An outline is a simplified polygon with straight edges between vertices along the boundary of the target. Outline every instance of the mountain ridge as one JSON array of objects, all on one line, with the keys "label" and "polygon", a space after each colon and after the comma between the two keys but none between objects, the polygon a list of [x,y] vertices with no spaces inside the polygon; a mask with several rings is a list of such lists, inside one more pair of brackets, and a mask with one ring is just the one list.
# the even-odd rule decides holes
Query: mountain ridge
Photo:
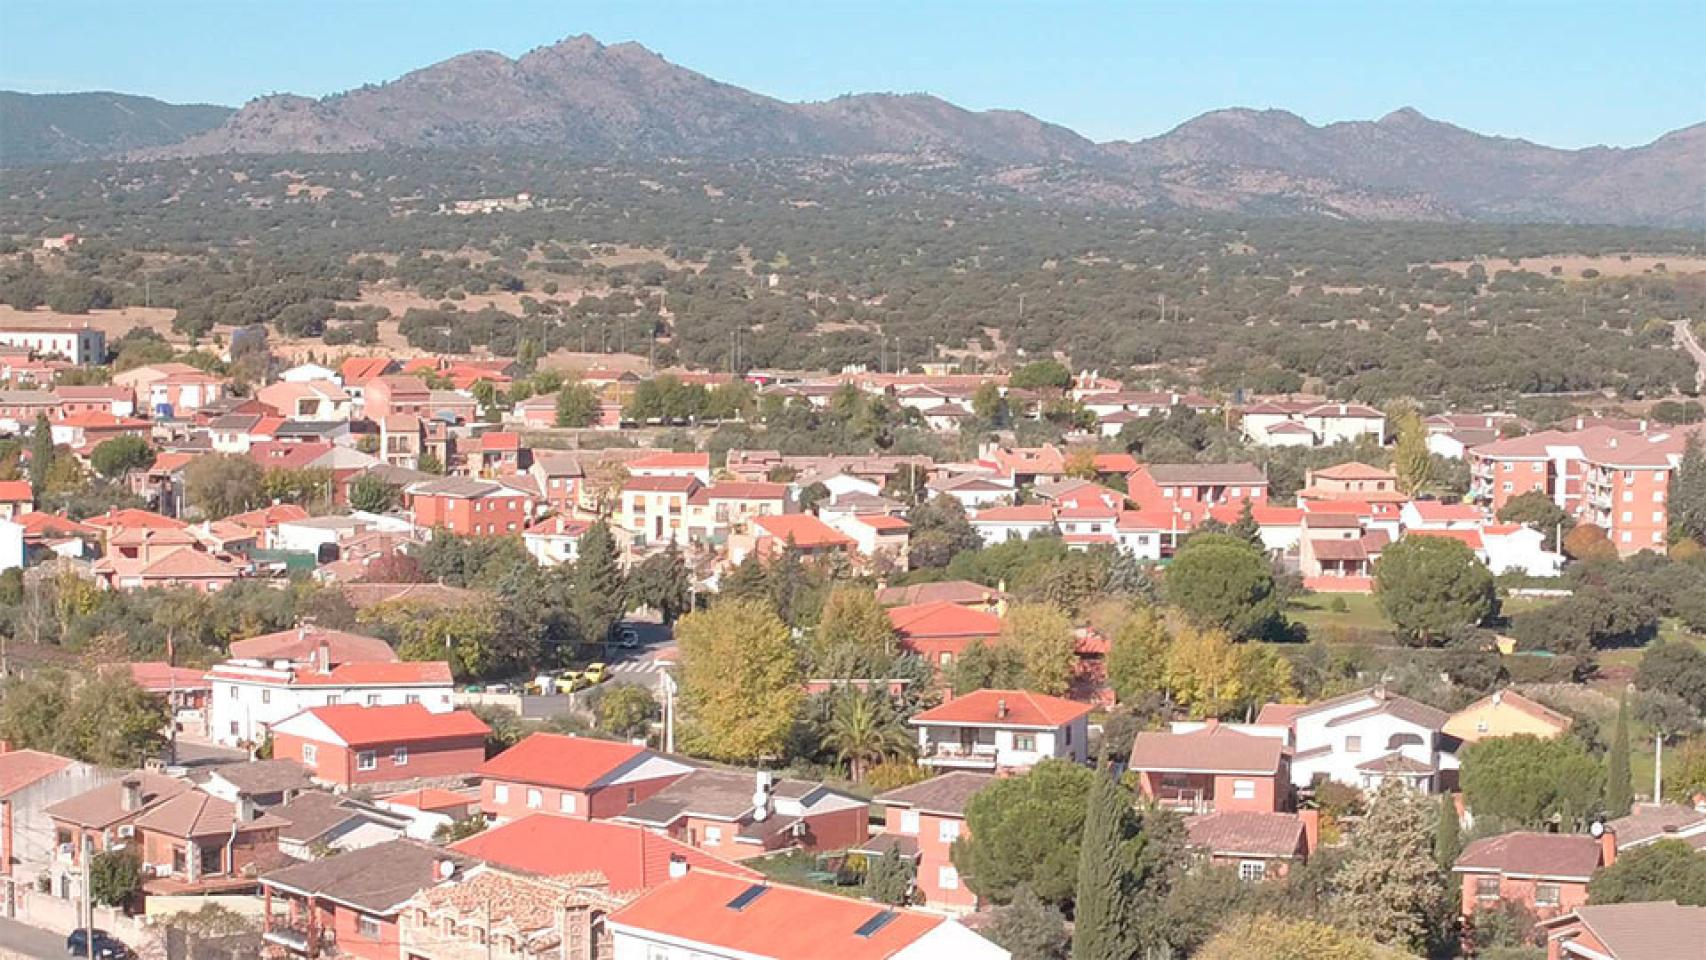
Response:
[{"label": "mountain ridge", "polygon": [[927,93],[855,93],[820,101],[788,102],[728,84],[675,64],[635,41],[608,45],[583,34],[512,57],[491,50],[472,50],[391,79],[317,99],[285,94],[256,98],[209,130],[124,151],[130,160],[242,154],[353,152],[406,148],[449,149],[560,148],[569,156],[754,158],[816,155],[964,166],[983,181],[1039,198],[1250,213],[1321,215],[1362,219],[1535,220],[1676,225],[1706,224],[1706,122],[1678,130],[1639,147],[1552,148],[1518,138],[1485,135],[1400,107],[1375,120],[1341,120],[1318,125],[1284,109],[1230,108],[1203,113],[1153,138],[1099,142],[1016,109],[972,111]]}]

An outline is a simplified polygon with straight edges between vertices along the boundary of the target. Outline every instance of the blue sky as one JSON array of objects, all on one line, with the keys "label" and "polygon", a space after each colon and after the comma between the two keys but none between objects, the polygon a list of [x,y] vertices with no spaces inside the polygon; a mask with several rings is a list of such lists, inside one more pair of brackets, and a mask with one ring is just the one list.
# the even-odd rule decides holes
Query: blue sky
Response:
[{"label": "blue sky", "polygon": [[438,0],[313,0],[307,3],[242,0],[0,0],[0,87],[39,92],[108,89],[182,100],[232,104],[275,91],[320,95],[389,78],[466,50],[491,49],[512,55],[583,32],[609,43],[635,39],[684,67],[785,100],[820,99],[861,91],[931,92],[970,108],[1018,108],[1100,140],[1154,136],[1201,112],[1227,106],[1284,107],[1314,122],[1374,118],[1403,105],[1473,129],[1567,147],[1638,144],[1706,118],[1706,4],[1698,0],[1480,0],[1201,2],[1019,2],[1012,0],[709,2]]}]

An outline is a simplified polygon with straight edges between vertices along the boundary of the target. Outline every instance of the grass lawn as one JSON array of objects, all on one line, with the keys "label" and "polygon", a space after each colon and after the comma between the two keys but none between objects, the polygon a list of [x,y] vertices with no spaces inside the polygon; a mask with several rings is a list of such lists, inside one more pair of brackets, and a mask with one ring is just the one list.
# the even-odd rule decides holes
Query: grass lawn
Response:
[{"label": "grass lawn", "polygon": [[743,865],[760,872],[780,883],[818,890],[856,899],[860,898],[863,889],[860,885],[839,886],[809,877],[818,869],[817,854],[800,851],[784,853],[741,861]]},{"label": "grass lawn", "polygon": [[1289,618],[1304,625],[1312,638],[1324,639],[1330,642],[1390,642],[1392,627],[1373,595],[1353,594],[1309,594],[1294,599],[1285,611]]}]

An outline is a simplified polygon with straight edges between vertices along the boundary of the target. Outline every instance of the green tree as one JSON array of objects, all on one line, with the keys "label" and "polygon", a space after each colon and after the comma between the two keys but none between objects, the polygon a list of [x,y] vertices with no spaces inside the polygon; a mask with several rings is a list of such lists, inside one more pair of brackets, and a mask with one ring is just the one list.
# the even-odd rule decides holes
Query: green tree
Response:
[{"label": "green tree", "polygon": [[1588,887],[1589,901],[1594,904],[1629,903],[1673,900],[1685,905],[1706,906],[1706,857],[1692,849],[1684,840],[1662,839],[1654,843],[1619,854],[1615,862],[1595,874]]},{"label": "green tree", "polygon": [[1637,669],[1635,681],[1638,688],[1672,695],[1690,704],[1698,713],[1706,713],[1706,653],[1690,643],[1679,641],[1667,641],[1652,645],[1643,654]]},{"label": "green tree", "polygon": [[597,701],[594,712],[598,729],[606,733],[625,738],[645,737],[662,711],[652,693],[643,687],[632,684],[623,683],[606,687]]},{"label": "green tree", "polygon": [[185,499],[207,519],[219,519],[254,508],[264,502],[264,476],[260,466],[246,457],[227,455],[212,455],[195,458],[184,470]]},{"label": "green tree", "polygon": [[168,718],[165,705],[135,684],[126,672],[104,670],[85,677],[51,669],[8,680],[0,693],[0,736],[16,747],[61,754],[92,763],[117,767],[136,767],[159,753],[166,740],[164,732]]},{"label": "green tree", "polygon": [[1454,796],[1448,792],[1440,795],[1434,840],[1435,858],[1442,870],[1449,871],[1462,851],[1461,824]]},{"label": "green tree", "polygon": [[891,759],[908,755],[913,743],[910,733],[885,693],[875,690],[867,692],[847,686],[836,693],[828,724],[822,739],[824,747],[834,752],[838,760],[848,763],[851,779],[861,783],[868,768]]},{"label": "green tree", "polygon": [[875,671],[890,664],[897,649],[895,630],[886,610],[878,603],[874,590],[859,586],[840,586],[832,589],[824,603],[810,648],[812,676],[819,678],[872,678]]},{"label": "green tree", "polygon": [[1706,443],[1697,435],[1692,435],[1686,445],[1683,456],[1671,484],[1669,494],[1669,516],[1673,529],[1681,535],[1706,544]]},{"label": "green tree", "polygon": [[124,435],[103,442],[96,446],[89,456],[91,465],[101,476],[115,480],[137,470],[145,470],[155,462],[155,453],[145,440],[139,436]]},{"label": "green tree", "polygon": [[1426,797],[1391,779],[1379,788],[1364,819],[1351,836],[1348,853],[1334,877],[1338,918],[1345,930],[1411,951],[1420,951],[1432,935],[1435,918],[1442,916],[1441,901],[1445,891],[1444,875],[1435,860],[1429,824],[1434,819]]},{"label": "green tree", "polygon": [[142,890],[142,864],[139,855],[134,850],[100,850],[91,857],[89,867],[90,897],[103,906],[118,907],[126,904]]},{"label": "green tree", "polygon": [[556,426],[568,428],[582,428],[591,426],[597,423],[600,415],[600,402],[596,393],[588,386],[578,383],[571,383],[564,386],[558,394],[556,402]]},{"label": "green tree", "polygon": [[1406,404],[1390,418],[1396,438],[1393,459],[1393,466],[1398,478],[1398,487],[1412,498],[1419,495],[1431,485],[1433,462],[1426,443],[1427,433],[1419,413]]},{"label": "green tree", "polygon": [[1122,622],[1111,640],[1106,669],[1109,682],[1121,703],[1132,703],[1151,693],[1163,691],[1166,687],[1166,668],[1170,638],[1162,620],[1153,609],[1146,606],[1138,609]]},{"label": "green tree", "polygon": [[946,494],[940,494],[915,508],[910,513],[909,551],[910,561],[915,568],[947,566],[958,555],[979,549],[983,546],[981,537],[971,525],[961,502]]},{"label": "green tree", "polygon": [[357,510],[379,513],[383,513],[395,508],[400,502],[400,488],[393,484],[387,483],[377,476],[370,474],[363,474],[350,485],[349,502],[351,507]]},{"label": "green tree", "polygon": [[1375,565],[1375,591],[1382,608],[1404,641],[1426,645],[1438,645],[1454,632],[1478,624],[1491,614],[1495,598],[1494,576],[1463,542],[1442,537],[1410,536],[1387,548]]},{"label": "green tree", "polygon": [[1257,638],[1269,633],[1283,621],[1271,565],[1263,552],[1249,543],[1226,534],[1201,534],[1191,537],[1176,555],[1164,581],[1167,600],[1199,626],[1222,628],[1238,638]]},{"label": "green tree", "polygon": [[891,849],[881,856],[869,859],[863,886],[863,895],[874,901],[895,906],[905,906],[910,900],[916,877],[916,864],[911,858],[902,856],[898,849]]},{"label": "green tree", "polygon": [[39,503],[48,489],[48,477],[53,466],[55,450],[51,430],[51,425],[46,415],[39,412],[31,431],[30,462],[29,476],[32,492],[32,499]]},{"label": "green tree", "polygon": [[1129,960],[1139,947],[1138,910],[1139,896],[1144,879],[1138,872],[1138,857],[1143,845],[1131,794],[1107,769],[1096,772],[1087,800],[1087,809],[1080,842],[1072,950],[1073,960]]},{"label": "green tree", "polygon": [[618,561],[618,553],[614,538],[607,523],[601,519],[593,523],[579,540],[579,556],[573,567],[571,586],[571,609],[583,641],[590,644],[604,643],[608,638],[611,628],[625,612],[625,585]]},{"label": "green tree", "polygon": [[1059,608],[1045,604],[1016,604],[1009,609],[1003,619],[998,645],[1016,651],[1024,668],[1027,689],[1055,696],[1063,695],[1068,691],[1076,664],[1075,637],[1071,621]]},{"label": "green tree", "polygon": [[1559,550],[1560,532],[1566,534],[1574,528],[1575,520],[1547,494],[1541,491],[1531,491],[1510,499],[1498,511],[1497,515],[1500,522],[1525,524],[1544,534],[1544,545],[1547,550]]},{"label": "green tree", "polygon": [[1050,358],[1027,363],[1012,372],[1008,380],[1008,388],[1025,389],[1053,388],[1064,390],[1072,384],[1072,374],[1066,366],[1057,360]]},{"label": "green tree", "polygon": [[945,683],[957,697],[982,689],[1022,689],[1027,683],[1025,664],[1021,651],[1010,645],[997,644],[993,645],[974,640],[946,670]]},{"label": "green tree", "polygon": [[1294,919],[1272,915],[1236,918],[1213,937],[1195,956],[1195,960],[1370,960],[1404,960],[1406,954],[1385,948],[1368,937],[1347,931],[1313,919]]},{"label": "green tree", "polygon": [[682,742],[689,752],[716,759],[749,762],[781,756],[803,700],[796,655],[790,631],[769,605],[755,600],[724,601],[682,618],[674,631],[679,648],[680,702],[684,731]]},{"label": "green tree", "polygon": [[440,608],[428,610],[410,603],[380,605],[364,612],[363,622],[386,625],[398,638],[397,651],[400,658],[412,661],[446,661],[457,680],[480,679],[510,675],[527,664],[526,651],[516,646],[526,644],[526,639],[506,634],[501,627],[501,619],[495,605],[484,603]]},{"label": "green tree", "polygon": [[1067,960],[1072,939],[1066,928],[1064,916],[1056,906],[1043,902],[1025,885],[1015,891],[1009,904],[993,909],[991,920],[983,932],[992,941],[1010,952],[1012,960]]},{"label": "green tree", "polygon": [[1168,649],[1164,677],[1165,689],[1175,702],[1187,707],[1191,716],[1197,718],[1225,716],[1235,710],[1244,700],[1242,660],[1239,649],[1224,632],[1216,629],[1187,628],[1179,632]]},{"label": "green tree", "polygon": [[1477,818],[1491,817],[1530,827],[1537,827],[1558,816],[1565,825],[1581,825],[1599,808],[1605,771],[1574,738],[1541,739],[1528,734],[1484,740],[1463,749],[1460,778],[1466,804]]},{"label": "green tree", "polygon": [[1019,887],[1027,887],[1045,903],[1066,907],[1073,901],[1087,801],[1095,774],[1084,766],[1060,760],[1046,760],[1022,775],[997,780],[975,794],[967,805],[967,833],[950,850],[953,862],[972,890],[998,904],[1009,903]]},{"label": "green tree", "polygon": [[1239,515],[1233,524],[1228,527],[1226,531],[1228,535],[1235,537],[1259,548],[1263,547],[1260,527],[1253,515],[1253,508],[1251,499],[1246,498],[1242,501]]},{"label": "green tree", "polygon": [[673,623],[692,608],[692,582],[686,563],[677,545],[672,540],[664,551],[651,554],[633,569],[626,581],[628,605],[648,607],[659,612],[665,623]]},{"label": "green tree", "polygon": [[1626,690],[1620,697],[1611,746],[1608,753],[1605,786],[1605,814],[1613,818],[1622,817],[1629,814],[1633,801],[1633,792],[1628,698]]}]

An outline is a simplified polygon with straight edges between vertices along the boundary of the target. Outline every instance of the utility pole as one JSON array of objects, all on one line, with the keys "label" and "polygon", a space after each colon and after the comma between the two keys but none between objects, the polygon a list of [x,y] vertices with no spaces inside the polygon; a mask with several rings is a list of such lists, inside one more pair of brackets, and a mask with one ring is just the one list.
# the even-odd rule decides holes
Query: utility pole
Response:
[{"label": "utility pole", "polygon": [[90,837],[84,835],[81,839],[81,857],[82,891],[81,901],[85,941],[85,956],[93,957],[93,925],[91,887],[91,870],[90,863],[93,845]]},{"label": "utility pole", "polygon": [[1653,802],[1657,804],[1662,802],[1662,765],[1663,735],[1661,731],[1655,734],[1655,761],[1653,787]]}]

